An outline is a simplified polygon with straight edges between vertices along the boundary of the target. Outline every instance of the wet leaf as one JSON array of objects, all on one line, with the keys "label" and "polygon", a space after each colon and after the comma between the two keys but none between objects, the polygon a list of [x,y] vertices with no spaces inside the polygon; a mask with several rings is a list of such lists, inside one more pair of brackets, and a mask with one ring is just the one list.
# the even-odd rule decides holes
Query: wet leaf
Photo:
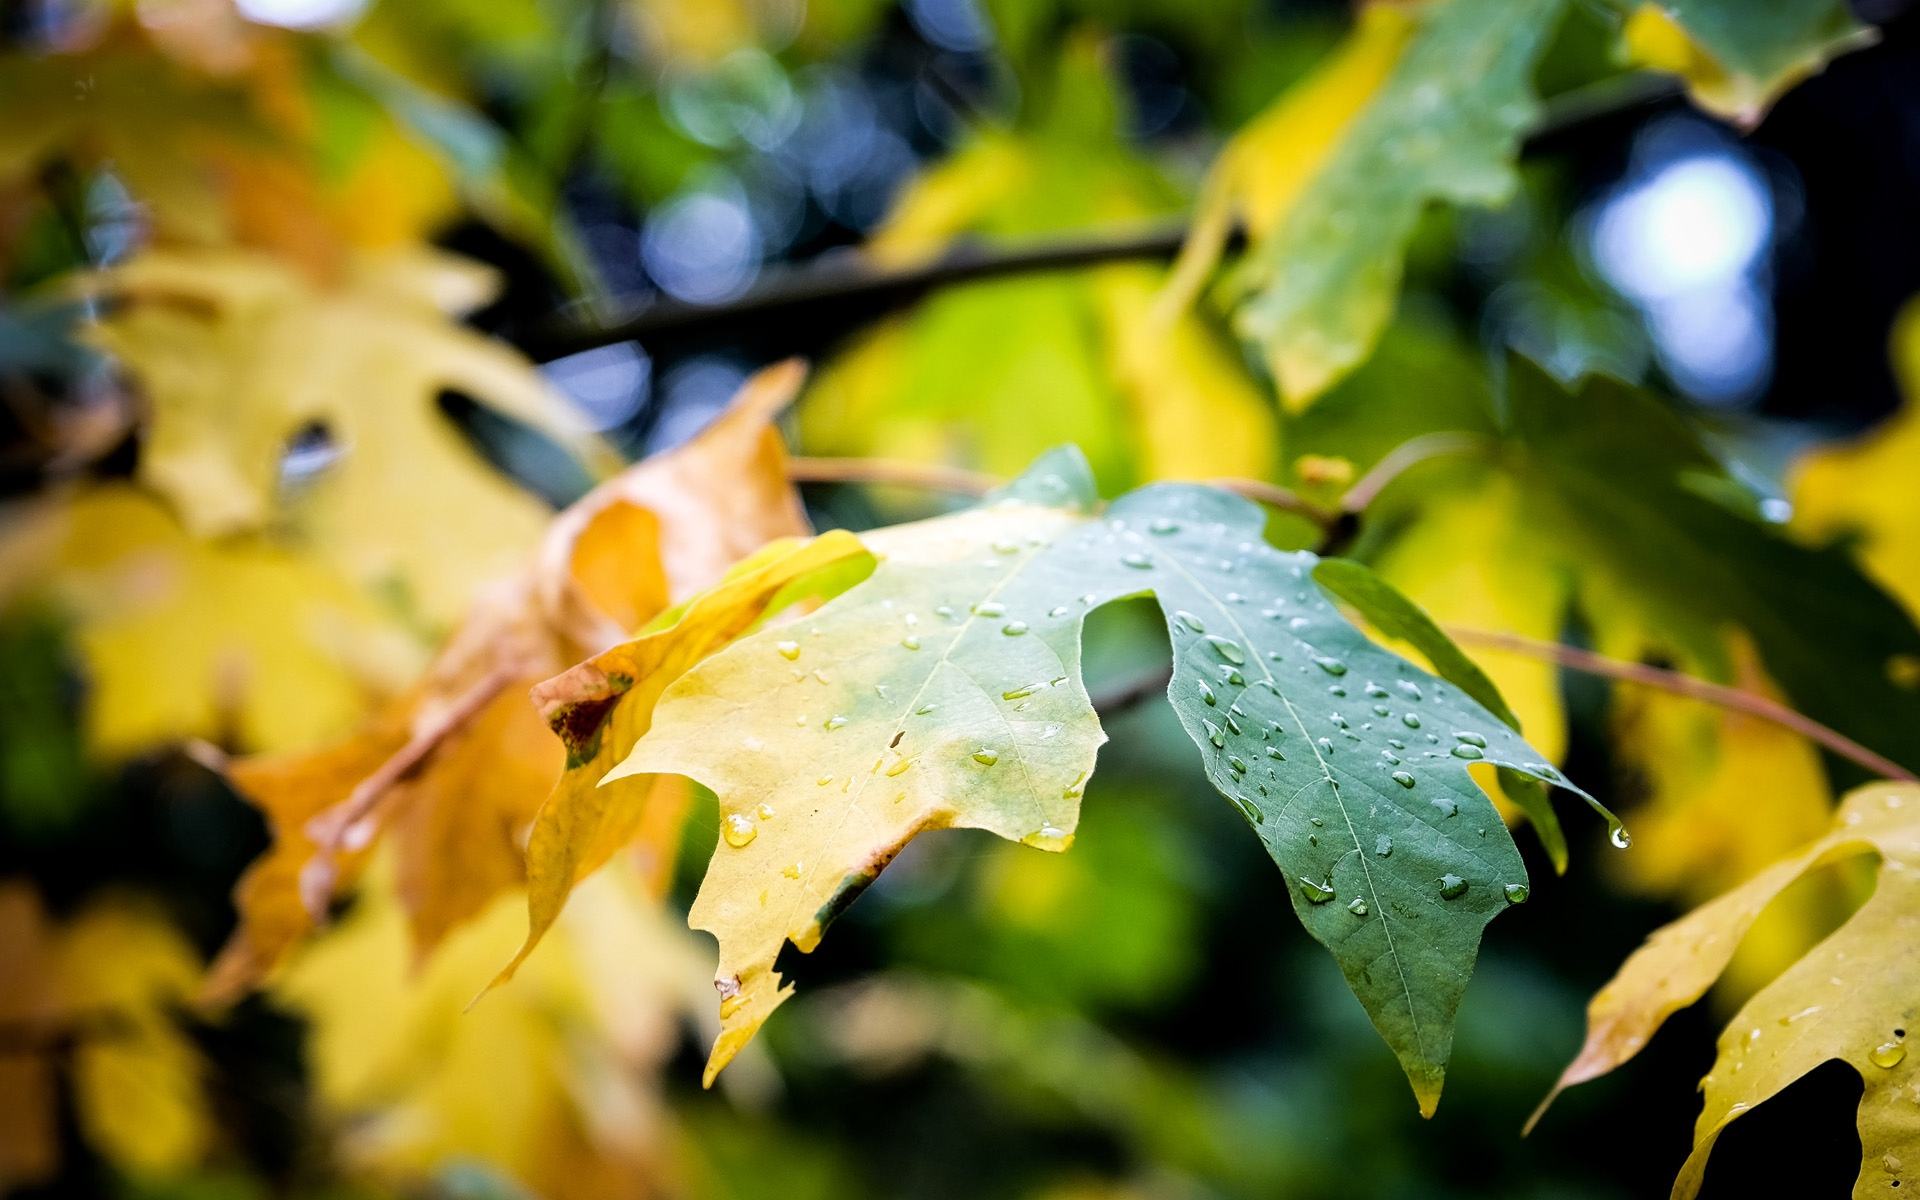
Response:
[{"label": "wet leaf", "polygon": [[708,1066],[709,1081],[789,993],[772,967],[785,942],[811,951],[824,929],[912,837],[927,829],[968,826],[1057,852],[1069,845],[1102,733],[1080,678],[1080,627],[1088,611],[1113,599],[1151,592],[1164,609],[1176,659],[1170,696],[1216,787],[1231,797],[1286,875],[1299,917],[1333,951],[1430,1112],[1450,1043],[1452,1020],[1485,923],[1525,891],[1525,872],[1504,827],[1467,773],[1470,761],[1503,765],[1558,783],[1561,776],[1470,697],[1367,641],[1312,583],[1313,555],[1277,553],[1263,543],[1261,510],[1227,493],[1184,484],[1146,487],[1098,514],[1083,459],[1057,451],[980,509],[861,535],[876,562],[871,575],[812,613],[739,639],[666,687],[644,732],[604,778],[684,773],[720,796],[721,836],[691,919],[719,937],[722,1031]]},{"label": "wet leaf", "polygon": [[526,877],[523,837],[565,756],[526,695],[532,685],[605,646],[721,576],[732,561],[766,542],[807,530],[785,470],[785,456],[771,423],[792,399],[804,371],[792,361],[755,375],[729,410],[688,444],[639,463],[600,486],[555,519],[525,570],[485,591],[419,683],[349,740],[320,749],[240,761],[231,769],[235,785],[268,816],[276,843],[238,885],[242,923],[212,970],[209,993],[229,998],[260,980],[315,924],[377,843],[392,845],[399,898],[420,954]]},{"label": "wet leaf", "polygon": [[1857,1113],[1863,1161],[1852,1195],[1882,1197],[1920,1162],[1920,1124],[1915,1117],[1917,1057],[1906,1051],[1920,1009],[1920,959],[1909,953],[1888,953],[1889,947],[1909,947],[1920,915],[1920,789],[1900,783],[1861,788],[1847,796],[1828,834],[1651,936],[1590,1003],[1588,1039],[1554,1091],[1603,1075],[1638,1052],[1668,1016],[1699,998],[1726,966],[1746,932],[1783,890],[1816,867],[1862,855],[1879,856],[1879,879],[1873,894],[1841,928],[1794,963],[1744,1004],[1720,1037],[1715,1065],[1703,1082],[1705,1100],[1691,1151],[1673,1187],[1676,1200],[1697,1195],[1715,1140],[1732,1122],[1823,1063],[1840,1060],[1855,1068],[1866,1088]]}]

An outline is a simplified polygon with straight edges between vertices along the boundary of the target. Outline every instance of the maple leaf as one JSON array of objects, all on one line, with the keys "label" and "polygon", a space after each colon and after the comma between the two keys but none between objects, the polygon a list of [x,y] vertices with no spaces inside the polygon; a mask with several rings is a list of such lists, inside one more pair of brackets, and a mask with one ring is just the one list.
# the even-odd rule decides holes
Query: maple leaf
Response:
[{"label": "maple leaf", "polygon": [[[1526,895],[1525,872],[1509,836],[1466,768],[1480,761],[1565,785],[1563,777],[1469,696],[1367,641],[1312,583],[1313,554],[1281,554],[1261,542],[1262,512],[1227,492],[1164,484],[1129,494],[1099,515],[1084,459],[1065,450],[1046,457],[984,507],[863,535],[873,572],[808,616],[745,636],[669,683],[656,702],[637,691],[612,702],[625,745],[600,742],[569,771],[586,787],[670,771],[703,782],[720,796],[722,835],[691,917],[719,938],[722,1031],[706,1069],[709,1082],[789,993],[772,968],[785,942],[811,951],[824,929],[916,833],[937,827],[979,828],[1050,850],[1066,849],[1103,734],[1079,676],[1079,630],[1087,612],[1114,599],[1151,592],[1164,608],[1176,664],[1168,694],[1216,786],[1233,800],[1285,874],[1300,919],[1330,950],[1411,1077],[1424,1112],[1436,1102],[1455,1011],[1485,922]],[[659,633],[625,648],[636,659],[654,652]]]},{"label": "maple leaf", "polygon": [[100,898],[66,919],[51,919],[31,887],[14,881],[0,887],[0,1018],[10,1030],[41,1042],[0,1054],[0,1185],[28,1184],[49,1178],[58,1166],[60,1092],[70,1091],[86,1144],[127,1171],[155,1174],[195,1164],[212,1142],[215,1128],[201,1081],[203,1070],[198,1054],[173,1015],[190,994],[199,974],[200,960],[179,933],[153,916],[151,906],[127,897]]},{"label": "maple leaf", "polygon": [[235,786],[268,816],[276,842],[236,889],[242,922],[210,974],[208,994],[229,998],[259,980],[323,917],[329,903],[381,839],[394,846],[399,896],[420,954],[526,876],[521,838],[565,757],[526,697],[527,688],[610,643],[719,577],[734,560],[765,542],[807,530],[772,421],[790,402],[805,372],[790,361],[753,376],[726,412],[685,446],[644,461],[602,484],[555,519],[526,569],[485,592],[417,685],[347,741],[320,749],[240,761],[230,769]]},{"label": "maple leaf", "polygon": [[1907,1036],[1920,1014],[1920,958],[1910,952],[1920,910],[1920,787],[1883,783],[1859,789],[1845,797],[1828,834],[1651,936],[1590,1003],[1587,1040],[1540,1110],[1565,1088],[1605,1074],[1637,1053],[1669,1015],[1698,999],[1721,973],[1746,933],[1783,891],[1816,867],[1864,855],[1879,856],[1879,878],[1872,895],[1841,927],[1745,1002],[1719,1039],[1715,1065],[1703,1081],[1705,1104],[1696,1126],[1693,1148],[1673,1186],[1674,1200],[1689,1200],[1699,1189],[1715,1141],[1732,1122],[1823,1063],[1836,1060],[1852,1065],[1866,1087],[1857,1113],[1863,1161],[1852,1192],[1855,1197],[1882,1196],[1901,1183],[1906,1166],[1920,1161],[1920,1122],[1915,1119],[1917,1057],[1907,1053]]},{"label": "maple leaf", "polygon": [[1513,164],[1521,137],[1537,116],[1531,74],[1564,8],[1560,0],[1433,0],[1423,5],[1368,5],[1346,47],[1247,128],[1220,157],[1168,297],[1174,303],[1191,295],[1218,257],[1234,218],[1243,218],[1255,240],[1246,260],[1230,277],[1238,329],[1262,349],[1285,402],[1304,407],[1367,356],[1392,314],[1405,248],[1422,209],[1431,201],[1488,206],[1504,202],[1518,184]]},{"label": "maple leaf", "polygon": [[1858,22],[1845,0],[1784,0],[1757,8],[1728,0],[1670,0],[1657,4],[1643,1],[1633,8],[1622,30],[1622,44],[1631,61],[1682,76],[1694,98],[1706,109],[1751,127],[1781,94],[1821,69],[1834,57],[1872,42],[1875,34]]},{"label": "maple leaf", "polygon": [[253,535],[204,542],[191,536],[157,497],[126,483],[86,487],[41,505],[8,530],[0,555],[17,560],[13,582],[46,594],[75,622],[78,645],[87,667],[86,723],[89,742],[103,755],[122,756],[170,740],[197,738],[265,751],[312,744],[350,729],[376,698],[401,690],[422,664],[421,648],[364,591],[323,564]]},{"label": "maple leaf", "polygon": [[[118,306],[92,333],[138,381],[152,410],[139,477],[174,502],[189,529],[200,536],[260,528],[284,514],[342,569],[372,585],[397,585],[417,611],[432,622],[452,622],[482,583],[512,571],[547,523],[546,507],[487,466],[434,404],[441,389],[457,389],[499,413],[565,441],[597,465],[606,457],[578,419],[518,354],[447,319],[486,300],[496,287],[491,271],[459,258],[423,251],[395,251],[354,257],[337,284],[321,285],[266,256],[241,251],[153,250],[94,278],[88,287]],[[341,455],[337,463],[283,504],[280,477],[289,441],[314,425],[324,426]]]}]

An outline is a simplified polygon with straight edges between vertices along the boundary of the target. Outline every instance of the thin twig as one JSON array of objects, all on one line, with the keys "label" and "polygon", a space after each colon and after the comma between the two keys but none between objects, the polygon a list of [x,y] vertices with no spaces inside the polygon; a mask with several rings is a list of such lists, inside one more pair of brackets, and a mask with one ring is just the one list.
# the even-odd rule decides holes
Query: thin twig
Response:
[{"label": "thin twig", "polygon": [[1914,773],[1842,734],[1770,698],[1662,668],[1610,658],[1576,647],[1533,639],[1518,634],[1449,627],[1448,631],[1457,641],[1540,659],[1545,659],[1574,670],[1661,690],[1746,714],[1785,728],[1884,778],[1906,782],[1920,782]]},{"label": "thin twig", "polygon": [[[769,269],[741,296],[721,303],[697,304],[656,296],[629,300],[609,317],[580,304],[511,339],[535,359],[545,361],[605,345],[662,336],[706,336],[800,314],[820,304],[867,310],[875,316],[900,308],[941,287],[990,278],[1087,267],[1126,261],[1164,261],[1174,259],[1190,233],[1185,221],[1010,246],[959,244],[935,259],[905,267],[880,267],[856,250],[831,253],[806,262]],[[1619,75],[1549,99],[1522,147],[1522,153],[1539,151],[1589,125],[1667,101],[1680,93],[1674,80],[1650,72]]]},{"label": "thin twig", "polygon": [[457,697],[374,771],[359,782],[340,803],[308,820],[305,830],[317,847],[314,856],[301,870],[300,889],[307,908],[317,922],[324,919],[337,879],[340,852],[369,839],[370,833],[362,828],[394,786],[415,773],[447,739],[460,730],[520,675],[505,665],[496,667]]},{"label": "thin twig", "polygon": [[1171,678],[1171,665],[1144,673],[1133,679],[1107,689],[1091,697],[1092,706],[1104,717],[1115,715],[1164,692]]},{"label": "thin twig", "polygon": [[[855,483],[906,487],[978,497],[998,487],[1002,481],[991,475],[957,467],[881,458],[790,456],[786,472],[791,481],[805,483]],[[1257,480],[1224,476],[1206,482],[1261,504],[1299,515],[1323,528],[1331,526],[1339,517],[1285,487]]]},{"label": "thin twig", "polygon": [[1330,511],[1283,486],[1253,479],[1230,477],[1222,477],[1206,481],[1213,486],[1227,490],[1257,503],[1299,515],[1324,530],[1334,526],[1340,515]]},{"label": "thin twig", "polygon": [[792,456],[786,461],[789,480],[802,483],[850,483],[891,485],[977,497],[985,495],[1002,482],[991,475],[951,466],[881,458]]},{"label": "thin twig", "polygon": [[573,311],[512,338],[530,357],[543,362],[606,345],[670,335],[711,334],[716,329],[797,317],[824,305],[851,310],[871,310],[875,316],[904,307],[936,289],[955,284],[1029,273],[1074,269],[1125,261],[1171,259],[1185,239],[1188,228],[1182,220],[1127,230],[1010,246],[965,242],[928,261],[904,266],[881,266],[859,250],[835,251],[798,264],[769,268],[749,291],[725,303],[701,304],[657,296],[627,301],[623,309],[604,319]]}]

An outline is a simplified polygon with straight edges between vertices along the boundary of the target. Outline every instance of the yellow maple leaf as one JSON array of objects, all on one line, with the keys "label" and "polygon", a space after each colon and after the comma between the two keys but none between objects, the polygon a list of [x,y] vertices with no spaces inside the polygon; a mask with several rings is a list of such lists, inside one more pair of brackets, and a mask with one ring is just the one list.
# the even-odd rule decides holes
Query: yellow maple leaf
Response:
[{"label": "yellow maple leaf", "polygon": [[527,688],[613,642],[719,577],[733,561],[768,541],[807,530],[772,421],[791,400],[805,372],[795,361],[756,374],[730,409],[688,445],[644,461],[604,483],[555,519],[525,570],[485,591],[418,685],[349,740],[325,748],[238,762],[231,771],[236,786],[269,818],[275,843],[237,888],[242,922],[211,973],[208,994],[228,999],[264,976],[311,927],[378,840],[393,845],[400,902],[408,916],[416,952],[423,953],[525,876],[522,835],[564,764],[564,752],[527,699]]},{"label": "yellow maple leaf", "polygon": [[[369,585],[395,587],[431,623],[453,622],[482,582],[510,573],[537,540],[548,516],[545,506],[486,465],[434,402],[441,389],[457,389],[497,412],[561,439],[598,464],[605,455],[566,406],[518,354],[447,319],[484,301],[496,287],[491,271],[469,262],[426,250],[362,255],[351,260],[338,284],[320,285],[271,258],[240,251],[150,250],[93,280],[90,290],[116,301],[116,310],[94,330],[94,340],[116,355],[140,386],[152,410],[139,476],[176,505],[189,529],[202,536],[262,527],[283,515],[312,540],[317,551]],[[318,424],[341,452],[338,463],[282,501],[280,477],[290,438]]]},{"label": "yellow maple leaf", "polygon": [[118,483],[90,487],[55,501],[9,529],[5,541],[20,548],[21,573],[72,616],[88,679],[86,719],[90,740],[101,753],[120,756],[172,739],[195,738],[263,750],[315,743],[345,731],[380,697],[402,688],[422,663],[421,649],[365,592],[326,567],[255,535],[205,541],[189,536],[163,504],[140,488]]},{"label": "yellow maple leaf", "polygon": [[1910,952],[1920,893],[1920,790],[1905,783],[1868,786],[1849,794],[1826,835],[1651,936],[1591,1001],[1587,1040],[1553,1092],[1607,1073],[1637,1053],[1668,1016],[1700,997],[1724,969],[1750,928],[1784,890],[1815,868],[1873,853],[1880,857],[1879,881],[1871,897],[1840,928],[1748,1000],[1721,1035],[1714,1067],[1701,1084],[1706,1100],[1695,1129],[1694,1146],[1673,1187],[1674,1200],[1689,1200],[1698,1192],[1714,1142],[1731,1123],[1823,1063],[1839,1059],[1855,1069],[1866,1088],[1857,1113],[1864,1158],[1852,1195],[1882,1197],[1920,1157],[1920,1122],[1914,1114],[1920,1056],[1908,1055],[1907,1041],[1920,988],[1920,958]]}]

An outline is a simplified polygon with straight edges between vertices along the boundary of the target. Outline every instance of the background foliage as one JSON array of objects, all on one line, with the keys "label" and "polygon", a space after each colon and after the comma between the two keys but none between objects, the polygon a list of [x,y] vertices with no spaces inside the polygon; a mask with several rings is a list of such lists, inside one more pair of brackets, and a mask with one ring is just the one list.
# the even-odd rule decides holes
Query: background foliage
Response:
[{"label": "background foliage", "polygon": [[[1685,1164],[1701,1195],[1884,1193],[1911,1142],[1902,1087],[1914,1063],[1883,1045],[1906,977],[1867,968],[1853,1008],[1820,1018],[1803,989],[1853,970],[1831,956],[1911,960],[1909,791],[1855,786],[1920,766],[1920,38],[1900,3],[1386,0],[55,0],[0,6],[0,1184],[21,1196],[837,1195],[1620,1197],[1659,1194]],[[1066,854],[936,829],[905,848],[816,951],[777,967],[801,986],[708,1092],[698,1065],[740,1003],[710,991],[711,943],[684,928],[709,854],[762,837],[760,856],[791,842],[661,773],[596,788],[696,662],[807,590],[905,586],[874,564],[1001,478],[1072,442],[1103,497],[1162,480],[1237,480],[1282,551],[1319,548],[1367,563],[1439,621],[1485,669],[1530,742],[1633,828],[1615,852],[1603,822],[1569,817],[1563,834],[1523,778],[1480,776],[1538,827],[1519,833],[1531,896],[1497,906],[1465,995],[1444,1103],[1425,1122],[1335,962],[1285,912],[1321,915],[1192,766],[1212,718],[1139,701],[1182,632],[1144,602],[1100,607],[1086,619],[1087,684],[1108,737]],[[1572,1073],[1598,1074],[1630,1055],[1607,1031],[1605,996],[1667,996],[1683,1008],[1641,1058],[1519,1128],[1580,1044],[1585,1001],[1651,931],[1691,911],[1663,937],[1725,940],[1631,963],[1596,1007],[1596,1032]],[[1570,667],[1557,644],[1779,701],[1799,727]],[[1740,1081],[1743,1004],[1788,1056]],[[1700,1076],[1711,1117],[1766,1099],[1690,1160]],[[1389,639],[1444,656],[1341,591]]]}]

